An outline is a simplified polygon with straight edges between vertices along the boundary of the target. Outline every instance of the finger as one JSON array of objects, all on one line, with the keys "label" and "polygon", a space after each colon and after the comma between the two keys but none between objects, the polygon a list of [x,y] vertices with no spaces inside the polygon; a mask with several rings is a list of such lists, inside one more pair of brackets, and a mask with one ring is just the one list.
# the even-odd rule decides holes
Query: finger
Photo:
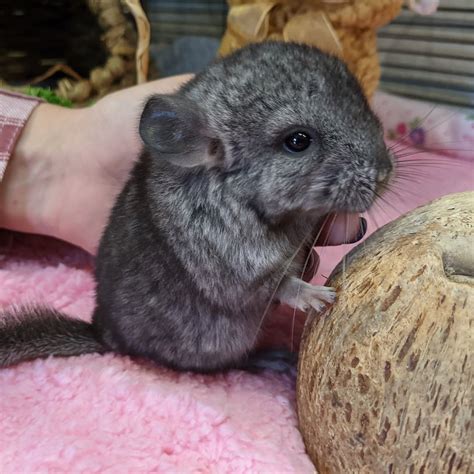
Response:
[{"label": "finger", "polygon": [[354,243],[362,239],[366,232],[367,228],[367,223],[365,219],[354,213],[345,213],[343,214],[333,214],[328,216],[324,221],[320,236],[317,242],[317,246],[336,245]]}]

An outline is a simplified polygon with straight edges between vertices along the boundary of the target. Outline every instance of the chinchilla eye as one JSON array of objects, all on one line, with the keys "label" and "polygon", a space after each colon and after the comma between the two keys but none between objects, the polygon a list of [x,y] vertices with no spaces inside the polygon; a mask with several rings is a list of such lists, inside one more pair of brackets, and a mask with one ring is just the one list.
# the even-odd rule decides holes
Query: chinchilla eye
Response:
[{"label": "chinchilla eye", "polygon": [[308,149],[314,139],[306,132],[304,131],[297,131],[293,132],[284,139],[284,146],[286,150],[292,153],[300,153]]}]

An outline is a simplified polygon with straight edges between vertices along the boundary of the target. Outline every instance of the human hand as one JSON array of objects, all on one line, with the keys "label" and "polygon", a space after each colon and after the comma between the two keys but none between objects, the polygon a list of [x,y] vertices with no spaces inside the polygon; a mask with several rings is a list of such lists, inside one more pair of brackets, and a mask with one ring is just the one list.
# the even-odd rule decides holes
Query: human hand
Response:
[{"label": "human hand", "polygon": [[[52,236],[79,246],[93,254],[97,251],[98,244],[112,206],[140,152],[141,145],[138,132],[138,122],[142,107],[147,97],[154,93],[172,93],[192,76],[184,75],[159,80],[119,91],[106,96],[90,107],[79,109],[68,109],[45,103],[38,106],[31,115],[20,137],[0,187],[0,226],[14,230]],[[320,242],[336,244],[353,237],[353,232],[357,233],[358,219],[349,219],[343,232],[338,218],[322,232]]]},{"label": "human hand", "polygon": [[[313,237],[315,239],[314,244],[315,247],[324,247],[345,244],[352,244],[357,242],[363,238],[367,229],[367,224],[365,219],[361,217],[357,213],[349,214],[335,214],[329,215],[324,219],[322,227],[318,231],[318,235]],[[320,262],[320,258],[315,248],[312,248],[306,262],[303,274],[301,277],[302,281],[310,282],[315,276],[318,270]]]},{"label": "human hand", "polygon": [[68,109],[45,103],[38,106],[31,115],[17,143],[0,187],[0,227],[18,231],[52,236],[72,243],[94,254],[113,202],[123,186],[130,170],[139,154],[141,145],[138,133],[138,121],[143,104],[147,97],[154,93],[171,93],[192,76],[187,75],[158,80],[116,92],[104,97],[92,106],[81,109]]}]

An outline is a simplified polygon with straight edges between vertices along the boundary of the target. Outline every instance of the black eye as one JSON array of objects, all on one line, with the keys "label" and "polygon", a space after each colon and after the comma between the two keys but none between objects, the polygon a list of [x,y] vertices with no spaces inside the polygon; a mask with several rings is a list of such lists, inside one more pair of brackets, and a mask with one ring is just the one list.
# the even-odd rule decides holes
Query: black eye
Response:
[{"label": "black eye", "polygon": [[298,131],[292,133],[285,138],[284,142],[285,148],[289,151],[293,153],[297,153],[305,151],[312,143],[312,137],[307,133],[302,131]]}]

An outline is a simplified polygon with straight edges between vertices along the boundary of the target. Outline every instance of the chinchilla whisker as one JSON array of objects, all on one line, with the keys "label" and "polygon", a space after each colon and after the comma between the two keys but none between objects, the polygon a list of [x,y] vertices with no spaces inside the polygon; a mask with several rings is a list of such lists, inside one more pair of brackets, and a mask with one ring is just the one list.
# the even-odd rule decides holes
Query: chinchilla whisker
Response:
[{"label": "chinchilla whisker", "polygon": [[377,199],[374,203],[374,212],[376,208],[377,209],[382,219],[386,219],[384,220],[389,221],[393,220],[394,216],[389,214],[386,207],[381,204],[380,200]]},{"label": "chinchilla whisker", "polygon": [[[425,146],[422,146],[421,149],[434,153],[443,152],[444,150],[449,151],[453,150],[456,151],[459,149],[455,148],[444,148],[448,145],[458,145],[459,141],[457,139],[456,141],[432,142],[429,144],[429,148]],[[414,144],[411,144],[396,150],[391,150],[394,154],[398,154],[406,152],[408,150],[415,150],[421,147]],[[464,150],[459,150],[462,151]]]},{"label": "chinchilla whisker", "polygon": [[373,205],[378,206],[385,214],[386,212],[385,208],[380,207],[380,205],[378,201],[382,201],[383,203],[387,205],[398,214],[402,214],[400,213],[403,212],[396,208],[383,197],[384,192],[388,189],[388,187],[384,187],[381,193],[375,190],[371,190],[367,188],[367,190],[373,192],[376,198],[373,203]]},{"label": "chinchilla whisker", "polygon": [[[376,192],[378,191],[374,191],[374,193],[377,199],[376,199],[375,203],[379,204],[380,201],[385,205],[389,207],[399,215],[403,213],[401,210],[396,207],[386,199],[380,194]],[[386,211],[381,205],[380,208],[380,209]]]},{"label": "chinchilla whisker", "polygon": [[415,164],[413,163],[432,164],[460,164],[460,160],[454,157],[444,156],[430,156],[428,159],[422,158],[416,161],[408,159],[413,156],[420,155],[444,153],[452,151],[465,152],[470,152],[474,151],[473,149],[461,148],[452,148],[434,149],[430,148],[432,149],[427,149],[412,151],[401,154],[397,154],[396,156],[399,161],[403,163],[408,163]]},{"label": "chinchilla whisker", "polygon": [[394,182],[387,188],[385,192],[399,199],[404,203],[409,205],[411,203],[407,203],[406,199],[408,195],[414,198],[420,198],[423,196],[419,193],[416,193],[412,190],[404,188],[396,185],[400,183]]},{"label": "chinchilla whisker", "polygon": [[[315,246],[320,236],[328,221],[328,216],[326,216],[324,220],[321,224],[320,230],[319,231],[313,240],[309,251],[303,266],[303,269],[300,276],[300,280],[303,280],[303,277],[307,269],[307,267],[311,258],[312,250]],[[292,320],[291,337],[291,349],[293,352],[294,340],[294,332],[296,317],[296,306],[293,310]],[[330,230],[336,220],[337,214],[335,214],[329,226],[328,233],[325,239],[326,243],[329,237]],[[300,284],[297,291],[297,301],[300,295],[301,284]]]},{"label": "chinchilla whisker", "polygon": [[[389,147],[393,152],[398,153],[402,152],[405,150],[412,149],[418,147],[414,144],[404,144],[404,147],[397,150],[394,150]],[[442,142],[431,142],[429,146],[444,145],[458,144],[458,141],[444,141]]]},{"label": "chinchilla whisker", "polygon": [[[407,132],[397,139],[394,143],[389,149],[393,151],[394,148],[398,145],[403,144],[403,140],[407,138],[409,136],[410,132],[411,131],[407,131]],[[425,114],[425,116],[421,119],[419,124],[422,125],[436,109],[439,106],[435,105]]]},{"label": "chinchilla whisker", "polygon": [[415,179],[397,178],[392,180],[392,181],[387,187],[384,192],[390,193],[395,196],[401,199],[406,198],[405,194],[409,194],[411,196],[418,198],[422,198],[422,193],[418,192],[414,192],[416,191],[407,187],[407,181],[415,184],[419,184],[423,181]]},{"label": "chinchilla whisker", "polygon": [[448,141],[432,142],[431,144],[432,146],[436,145],[440,145],[457,144],[458,142],[458,140],[451,140],[453,141]]},{"label": "chinchilla whisker", "polygon": [[436,157],[430,156],[418,156],[415,160],[414,156],[419,155],[425,155],[430,152],[424,151],[416,151],[411,154],[407,154],[406,156],[396,156],[395,169],[398,170],[403,170],[411,172],[414,170],[428,171],[432,168],[451,168],[461,166],[465,163],[465,159],[460,157],[454,157],[440,156]]},{"label": "chinchilla whisker", "polygon": [[397,173],[395,177],[393,178],[392,179],[392,185],[393,183],[402,184],[411,183],[418,184],[428,179],[428,175],[419,174],[415,174]]},{"label": "chinchilla whisker", "polygon": [[462,164],[463,160],[462,158],[442,156],[430,156],[426,157],[422,156],[418,157],[416,160],[412,159],[413,156],[420,155],[426,155],[432,152],[424,149],[423,151],[417,151],[410,153],[408,153],[404,156],[397,156],[398,162],[401,164],[413,166],[418,166],[423,167],[427,165],[434,164],[443,164],[452,165],[450,164],[458,165]]},{"label": "chinchilla whisker", "polygon": [[394,175],[396,176],[404,174],[404,175],[409,176],[424,176],[428,174],[429,170],[427,167],[415,166],[410,165],[412,164],[406,163],[407,164],[400,163],[402,164],[397,165],[396,170],[395,168]]},{"label": "chinchilla whisker", "polygon": [[437,122],[430,127],[425,130],[425,134],[444,124],[456,116],[462,111],[462,107],[458,107],[454,109],[444,117],[442,117],[440,121]]},{"label": "chinchilla whisker", "polygon": [[288,262],[283,271],[275,286],[275,288],[270,297],[261,317],[256,331],[255,338],[254,342],[252,346],[256,343],[260,329],[267,314],[267,313],[271,306],[275,296],[282,282],[295,259],[304,246],[307,242],[309,238],[309,233],[302,241],[300,245],[298,246],[296,250],[288,260]]},{"label": "chinchilla whisker", "polygon": [[418,169],[411,170],[397,169],[394,174],[393,182],[402,183],[413,183],[417,184],[421,183],[425,183],[439,180],[439,178],[436,174],[430,173],[426,169],[425,171]]},{"label": "chinchilla whisker", "polygon": [[[434,125],[427,129],[425,129],[425,134],[444,124],[458,114],[462,110],[461,106],[452,111],[447,116],[443,117],[440,121],[435,123]],[[411,131],[409,131],[401,137],[397,139],[396,145],[401,143],[410,135]],[[436,106],[420,121],[419,125],[422,125],[434,110]],[[395,151],[390,147],[388,148],[392,151]]]},{"label": "chinchilla whisker", "polygon": [[430,180],[433,180],[434,178],[432,175],[421,173],[396,172],[391,184],[395,183],[400,184],[407,184],[411,183],[416,184],[424,183]]},{"label": "chinchilla whisker", "polygon": [[[389,214],[387,207],[394,211],[396,215],[400,215],[404,212],[401,210],[396,208],[393,204],[386,200],[384,196],[378,192],[374,192],[376,197],[373,207],[370,211],[372,212],[378,209],[382,215],[382,217],[385,216],[388,220],[392,220],[394,216]],[[376,228],[379,228],[380,226],[376,220],[374,214],[371,214],[373,220],[376,225]]]}]

